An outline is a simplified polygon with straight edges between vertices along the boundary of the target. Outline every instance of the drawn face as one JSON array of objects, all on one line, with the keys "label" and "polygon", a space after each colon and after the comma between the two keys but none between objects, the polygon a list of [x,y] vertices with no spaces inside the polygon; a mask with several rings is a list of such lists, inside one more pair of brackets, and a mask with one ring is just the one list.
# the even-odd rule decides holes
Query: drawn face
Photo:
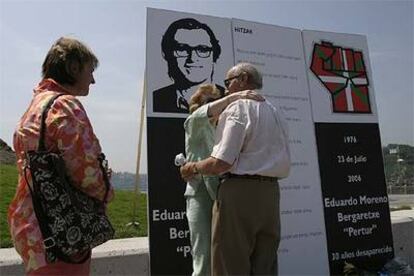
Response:
[{"label": "drawn face", "polygon": [[188,30],[186,29],[178,29],[174,38],[176,42],[174,50],[174,55],[176,58],[178,67],[187,80],[195,84],[199,84],[210,78],[213,70],[213,57],[212,46],[210,42],[210,38],[206,31],[199,29]]}]

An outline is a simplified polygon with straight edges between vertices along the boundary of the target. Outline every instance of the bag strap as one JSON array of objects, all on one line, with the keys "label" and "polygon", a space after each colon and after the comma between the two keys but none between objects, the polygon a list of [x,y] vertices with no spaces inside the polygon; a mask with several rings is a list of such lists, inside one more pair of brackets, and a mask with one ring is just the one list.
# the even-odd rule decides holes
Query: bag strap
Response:
[{"label": "bag strap", "polygon": [[[53,96],[46,105],[43,110],[41,115],[40,136],[38,146],[38,151],[46,151],[45,142],[45,138],[46,120],[48,112],[52,105],[56,99],[64,94],[60,93],[58,94]],[[110,186],[110,182],[107,175],[106,168],[104,168],[103,163],[104,161],[105,163],[105,156],[102,152],[98,157],[98,162],[99,160],[101,170],[103,175],[103,179],[105,184],[106,191],[105,193],[104,200],[106,203],[107,196],[109,192]]]},{"label": "bag strap", "polygon": [[[38,211],[35,212],[37,218],[39,222],[39,227],[41,228],[41,232],[44,233],[47,238],[43,240],[44,244],[46,240],[51,240],[52,244],[46,247],[50,248],[59,259],[67,263],[77,264],[81,264],[88,260],[91,255],[91,250],[86,254],[84,258],[76,261],[67,256],[60,251],[56,246],[54,242],[53,236],[50,230],[44,223],[40,223],[40,221],[46,221],[47,219],[44,213],[40,202],[34,190],[30,185],[27,175],[27,171],[29,167],[26,163],[23,169],[24,175],[25,180],[30,192],[34,209]],[[45,138],[46,120],[48,112],[52,105],[56,99],[64,94],[60,93],[51,97],[50,99],[42,111],[41,118],[40,131],[38,147],[38,151],[46,151],[45,142],[44,143]],[[105,195],[105,199],[109,190],[108,185],[105,180],[105,185],[107,186],[107,190]],[[107,180],[107,176],[108,175],[104,174],[104,179]],[[101,161],[101,168],[104,168]],[[104,159],[106,158],[102,153]]]},{"label": "bag strap", "polygon": [[41,115],[40,134],[38,146],[38,151],[46,151],[45,143],[44,141],[46,125],[46,120],[48,112],[52,105],[56,99],[65,94],[59,93],[61,94],[54,95],[49,101],[44,108]]},{"label": "bag strap", "polygon": [[106,161],[107,163],[106,158],[104,153],[100,153],[98,157],[98,162],[99,160],[100,167],[103,177],[104,182],[106,189],[106,191],[103,200],[106,204],[107,201],[107,197],[110,189],[110,183],[107,172],[108,167]]},{"label": "bag strap", "polygon": [[[38,151],[46,151],[45,142],[45,138],[46,120],[48,112],[52,105],[56,99],[65,94],[59,93],[61,94],[54,95],[49,101],[44,108],[42,112],[41,119],[40,132],[40,136],[38,146]],[[103,164],[105,161],[105,155],[101,152],[98,157],[98,159],[103,176],[103,178],[105,185],[106,190],[104,198],[105,203],[109,192],[110,188],[110,182],[107,175],[107,171]]]}]

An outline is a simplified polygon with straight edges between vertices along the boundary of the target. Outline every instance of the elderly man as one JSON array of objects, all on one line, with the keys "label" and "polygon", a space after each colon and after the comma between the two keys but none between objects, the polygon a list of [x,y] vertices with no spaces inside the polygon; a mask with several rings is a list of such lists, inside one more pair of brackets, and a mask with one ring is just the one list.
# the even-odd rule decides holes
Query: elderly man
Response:
[{"label": "elderly man", "polygon": [[[153,92],[153,112],[189,113],[189,107],[188,102],[196,87],[200,84],[207,82],[212,82],[214,71],[214,66],[219,57],[221,52],[221,48],[218,41],[209,26],[192,18],[184,18],[173,22],[168,28],[163,36],[161,44],[164,59],[168,62],[168,75],[175,83],[159,89]],[[223,94],[224,88],[217,85],[217,87]]]},{"label": "elderly man", "polygon": [[[279,192],[278,179],[288,176],[290,166],[290,159],[286,124],[275,107],[267,101],[262,102],[243,99],[231,103],[220,116],[216,131],[215,145],[209,158],[196,162],[190,162],[181,168],[181,174],[184,179],[190,179],[197,174],[208,175],[222,175],[222,181],[219,187],[218,196],[213,208],[212,229],[212,275],[277,274],[277,250],[280,238]],[[255,90],[262,88],[262,77],[253,65],[246,63],[240,63],[230,69],[224,82],[230,93],[248,89]]]}]

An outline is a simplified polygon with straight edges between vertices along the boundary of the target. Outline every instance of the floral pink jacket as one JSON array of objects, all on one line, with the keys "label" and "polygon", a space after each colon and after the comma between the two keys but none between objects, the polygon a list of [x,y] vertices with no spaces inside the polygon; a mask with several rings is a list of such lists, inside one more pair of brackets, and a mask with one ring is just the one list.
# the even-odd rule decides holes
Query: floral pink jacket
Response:
[{"label": "floral pink jacket", "polygon": [[[75,186],[91,196],[102,200],[106,191],[102,173],[96,156],[102,151],[85,111],[78,99],[71,95],[61,86],[52,79],[44,79],[34,90],[34,96],[29,107],[18,123],[14,136],[14,147],[17,157],[17,163],[19,178],[15,196],[9,207],[8,214],[8,220],[11,234],[16,249],[23,259],[27,272],[34,270],[46,265],[45,254],[42,237],[34,211],[30,194],[23,173],[23,165],[26,151],[37,149],[39,137],[40,118],[43,108],[53,95],[57,93],[67,94],[56,99],[49,111],[46,121],[45,142],[47,149],[62,152],[68,174]],[[112,188],[107,199],[110,200],[113,196]],[[29,173],[29,182],[32,180]]]}]

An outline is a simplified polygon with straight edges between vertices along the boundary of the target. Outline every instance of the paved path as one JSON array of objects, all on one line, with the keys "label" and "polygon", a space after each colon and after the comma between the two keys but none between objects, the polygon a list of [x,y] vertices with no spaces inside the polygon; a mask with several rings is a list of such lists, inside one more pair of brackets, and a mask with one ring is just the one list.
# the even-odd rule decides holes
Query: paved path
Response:
[{"label": "paved path", "polygon": [[414,194],[408,195],[403,195],[397,194],[399,195],[394,194],[390,194],[389,197],[389,203],[390,207],[409,206],[413,208],[414,208]]}]

